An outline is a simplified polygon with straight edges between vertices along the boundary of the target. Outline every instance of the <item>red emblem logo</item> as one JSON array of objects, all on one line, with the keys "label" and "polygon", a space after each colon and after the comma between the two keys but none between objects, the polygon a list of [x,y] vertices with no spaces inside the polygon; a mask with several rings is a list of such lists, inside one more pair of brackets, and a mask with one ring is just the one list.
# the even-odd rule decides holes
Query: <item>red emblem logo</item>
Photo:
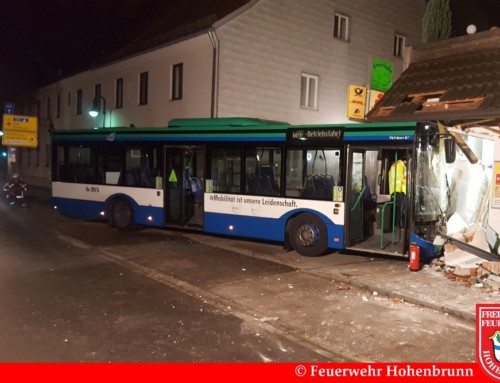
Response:
[{"label": "red emblem logo", "polygon": [[500,380],[500,304],[476,304],[476,357],[478,362],[488,375],[495,379]]}]

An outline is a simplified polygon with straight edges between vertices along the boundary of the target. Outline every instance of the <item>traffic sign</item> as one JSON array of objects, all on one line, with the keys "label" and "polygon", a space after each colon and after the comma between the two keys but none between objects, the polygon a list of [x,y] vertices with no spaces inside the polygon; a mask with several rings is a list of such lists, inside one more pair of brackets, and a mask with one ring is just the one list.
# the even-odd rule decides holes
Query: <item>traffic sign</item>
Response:
[{"label": "traffic sign", "polygon": [[4,114],[8,114],[10,115],[14,114],[14,103],[10,103],[6,102],[4,105]]},{"label": "traffic sign", "polygon": [[38,121],[37,117],[29,116],[24,116],[4,114],[3,117],[3,128],[2,145],[7,146],[27,147],[34,148],[38,147]]}]

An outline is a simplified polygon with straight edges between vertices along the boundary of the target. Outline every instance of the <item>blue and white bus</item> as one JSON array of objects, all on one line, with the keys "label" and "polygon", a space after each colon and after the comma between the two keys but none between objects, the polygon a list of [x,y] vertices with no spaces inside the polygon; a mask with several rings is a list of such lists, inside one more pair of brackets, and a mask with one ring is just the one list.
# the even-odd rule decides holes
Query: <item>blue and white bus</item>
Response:
[{"label": "blue and white bus", "polygon": [[[104,220],[117,229],[130,231],[138,226],[190,229],[213,234],[279,242],[305,256],[318,256],[341,249],[348,249],[407,257],[410,243],[418,243],[424,256],[434,256],[433,239],[442,216],[438,200],[439,180],[437,161],[444,161],[439,150],[443,137],[435,126],[416,123],[389,123],[313,125],[296,125],[250,118],[221,118],[217,119],[174,119],[164,128],[112,128],[89,130],[60,130],[52,134],[52,182],[53,204],[61,214],[91,220]],[[401,199],[389,194],[388,174],[392,163],[403,158],[407,160],[406,192]]]}]

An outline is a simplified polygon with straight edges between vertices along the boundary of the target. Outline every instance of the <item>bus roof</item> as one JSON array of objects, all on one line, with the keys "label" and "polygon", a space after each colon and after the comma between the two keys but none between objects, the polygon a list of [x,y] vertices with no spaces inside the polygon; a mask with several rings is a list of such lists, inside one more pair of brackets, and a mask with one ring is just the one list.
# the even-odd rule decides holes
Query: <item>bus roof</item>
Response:
[{"label": "bus roof", "polygon": [[268,120],[252,118],[237,117],[235,118],[212,118],[176,119],[170,120],[167,127],[147,127],[143,128],[121,127],[76,130],[72,129],[54,131],[52,137],[55,142],[68,141],[79,142],[127,141],[131,142],[150,141],[207,142],[286,142],[288,132],[304,130],[316,131],[319,133],[311,135],[327,139],[332,136],[319,131],[341,131],[344,141],[363,141],[412,140],[416,129],[417,122],[385,123],[362,123],[328,124],[290,125],[286,123]]}]

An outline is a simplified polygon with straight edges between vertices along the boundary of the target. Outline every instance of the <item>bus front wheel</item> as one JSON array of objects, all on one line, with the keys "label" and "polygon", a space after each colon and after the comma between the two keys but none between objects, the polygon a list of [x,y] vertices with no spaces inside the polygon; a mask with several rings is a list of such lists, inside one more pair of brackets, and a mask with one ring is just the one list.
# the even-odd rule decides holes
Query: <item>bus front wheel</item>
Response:
[{"label": "bus front wheel", "polygon": [[301,213],[292,220],[289,230],[289,238],[292,246],[301,256],[315,257],[323,255],[327,249],[327,232],[325,224],[315,215],[310,213]]},{"label": "bus front wheel", "polygon": [[113,226],[120,230],[127,231],[132,230],[136,228],[136,224],[134,218],[134,213],[133,208],[129,202],[123,199],[119,198],[113,202],[110,209],[111,213],[111,218]]}]

